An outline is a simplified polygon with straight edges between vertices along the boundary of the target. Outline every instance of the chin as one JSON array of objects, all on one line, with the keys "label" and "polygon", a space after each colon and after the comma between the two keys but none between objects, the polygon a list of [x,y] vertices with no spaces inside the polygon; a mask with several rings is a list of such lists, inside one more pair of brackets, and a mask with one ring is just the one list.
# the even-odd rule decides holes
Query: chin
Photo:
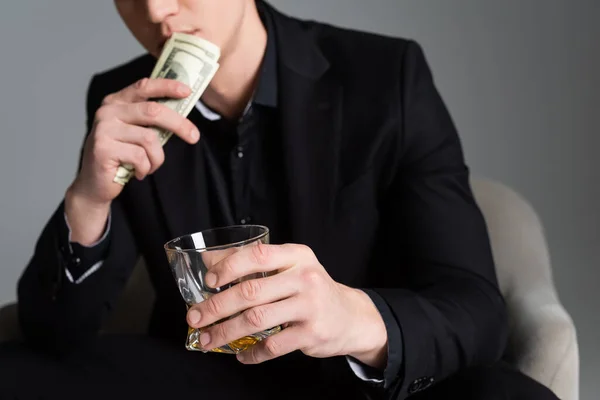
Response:
[{"label": "chin", "polygon": [[205,34],[207,33],[200,30],[197,30],[191,33],[192,35],[202,39],[210,42],[220,47],[221,44],[209,35]]},{"label": "chin", "polygon": [[152,46],[144,46],[149,53],[156,58],[159,58],[162,51],[166,43],[166,41],[158,43]]}]

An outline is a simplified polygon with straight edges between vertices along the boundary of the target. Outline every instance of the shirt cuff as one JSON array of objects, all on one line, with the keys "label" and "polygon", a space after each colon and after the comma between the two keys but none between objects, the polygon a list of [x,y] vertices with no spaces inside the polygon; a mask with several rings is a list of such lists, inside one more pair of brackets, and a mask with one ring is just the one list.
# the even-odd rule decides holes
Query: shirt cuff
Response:
[{"label": "shirt cuff", "polygon": [[346,356],[346,359],[350,367],[354,373],[357,377],[364,381],[373,383],[380,384],[384,382],[383,376],[383,372],[378,370],[374,368],[363,364],[357,360],[350,356]]},{"label": "shirt cuff", "polygon": [[62,244],[61,249],[63,255],[68,261],[65,270],[65,275],[71,283],[78,284],[82,282],[94,273],[100,269],[106,256],[108,250],[110,239],[109,235],[111,226],[111,214],[109,213],[104,233],[100,239],[91,245],[82,245],[71,241],[72,231],[67,219],[66,213],[63,212],[64,218],[64,224],[61,224],[61,239]]}]

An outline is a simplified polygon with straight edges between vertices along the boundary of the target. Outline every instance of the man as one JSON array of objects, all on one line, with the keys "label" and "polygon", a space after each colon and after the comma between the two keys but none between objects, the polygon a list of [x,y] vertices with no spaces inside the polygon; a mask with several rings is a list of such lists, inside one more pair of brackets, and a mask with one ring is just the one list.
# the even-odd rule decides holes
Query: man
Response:
[{"label": "man", "polygon": [[[497,285],[485,224],[471,192],[459,138],[435,86],[420,46],[411,41],[384,37],[288,18],[260,0],[116,0],[116,5],[128,28],[150,54],[94,77],[89,88],[87,108],[89,121],[79,172],[41,236],[32,259],[19,283],[19,314],[29,347],[52,351],[53,357],[40,363],[34,353],[14,345],[3,352],[13,363],[12,382],[23,382],[22,371],[28,367],[50,387],[78,385],[113,394],[113,384],[138,396],[153,396],[163,389],[172,394],[257,398],[404,398],[417,393],[419,398],[554,398],[547,389],[500,363],[507,335],[505,307]],[[279,274],[232,287],[187,311],[167,266],[162,244],[177,236],[213,227],[251,223],[269,226],[273,243],[237,253],[215,267],[211,286],[219,287],[251,272],[279,270]],[[222,48],[221,67],[188,120],[150,100],[159,97],[185,98],[191,90],[173,81],[147,79],[164,42],[174,32],[187,32],[206,39]],[[95,338],[141,254],[144,258],[157,295],[147,339]],[[287,327],[234,358],[226,355],[188,353],[182,349],[187,326],[204,327],[243,310],[239,317],[209,327],[200,339],[207,350],[279,323]],[[134,164],[137,179],[124,188],[112,181],[120,163]],[[172,130],[176,136],[162,149],[149,125]]]}]

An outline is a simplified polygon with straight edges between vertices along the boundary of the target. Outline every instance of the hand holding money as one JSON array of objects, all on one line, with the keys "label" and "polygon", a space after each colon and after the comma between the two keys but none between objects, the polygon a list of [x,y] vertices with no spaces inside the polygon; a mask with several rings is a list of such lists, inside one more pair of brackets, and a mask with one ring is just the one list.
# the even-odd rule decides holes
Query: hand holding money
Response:
[{"label": "hand holding money", "polygon": [[120,91],[106,96],[96,113],[93,126],[84,146],[81,170],[65,195],[65,210],[72,232],[72,240],[82,244],[93,244],[103,233],[111,202],[118,196],[129,179],[135,175],[139,180],[156,171],[165,160],[163,146],[173,133],[191,145],[199,140],[199,131],[186,117],[214,75],[218,65],[208,57],[218,58],[218,52],[207,41],[201,53],[196,47],[193,57],[196,61],[191,60],[192,49],[188,42],[176,44],[175,40],[182,40],[183,35],[176,34],[166,46],[157,64],[155,77],[145,78]]},{"label": "hand holding money", "polygon": [[[174,33],[167,42],[152,73],[150,78],[164,78],[178,81],[187,85],[191,88],[191,94],[184,98],[165,98],[156,101],[184,117],[188,115],[203,93],[214,76],[219,66],[217,62],[220,56],[220,51],[218,47],[207,41],[191,35],[179,33]],[[125,185],[134,174],[134,164],[122,164],[117,171],[114,182]],[[162,146],[169,140],[173,132],[164,127],[157,126],[153,128]]]}]

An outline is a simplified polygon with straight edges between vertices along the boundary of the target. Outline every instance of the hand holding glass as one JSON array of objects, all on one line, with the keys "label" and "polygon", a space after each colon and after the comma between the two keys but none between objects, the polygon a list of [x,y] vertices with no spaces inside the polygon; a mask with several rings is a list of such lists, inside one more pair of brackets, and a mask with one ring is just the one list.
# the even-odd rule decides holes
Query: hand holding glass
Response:
[{"label": "hand holding glass", "polygon": [[[237,280],[225,286],[217,288],[208,287],[205,283],[205,274],[217,263],[234,253],[246,247],[269,243],[269,231],[267,227],[256,225],[244,225],[219,228],[182,236],[168,242],[164,246],[171,269],[179,290],[188,307],[206,300],[211,296],[225,290],[241,281],[265,277],[269,275],[268,273],[256,273]],[[261,340],[281,330],[280,325],[270,329],[241,338],[221,347],[209,350],[204,349],[200,343],[200,336],[203,330],[189,327],[186,344],[188,350],[205,352],[209,351],[223,353],[236,354],[247,349]],[[235,318],[239,313],[228,318]],[[216,325],[224,320],[221,320],[212,325]]]}]

